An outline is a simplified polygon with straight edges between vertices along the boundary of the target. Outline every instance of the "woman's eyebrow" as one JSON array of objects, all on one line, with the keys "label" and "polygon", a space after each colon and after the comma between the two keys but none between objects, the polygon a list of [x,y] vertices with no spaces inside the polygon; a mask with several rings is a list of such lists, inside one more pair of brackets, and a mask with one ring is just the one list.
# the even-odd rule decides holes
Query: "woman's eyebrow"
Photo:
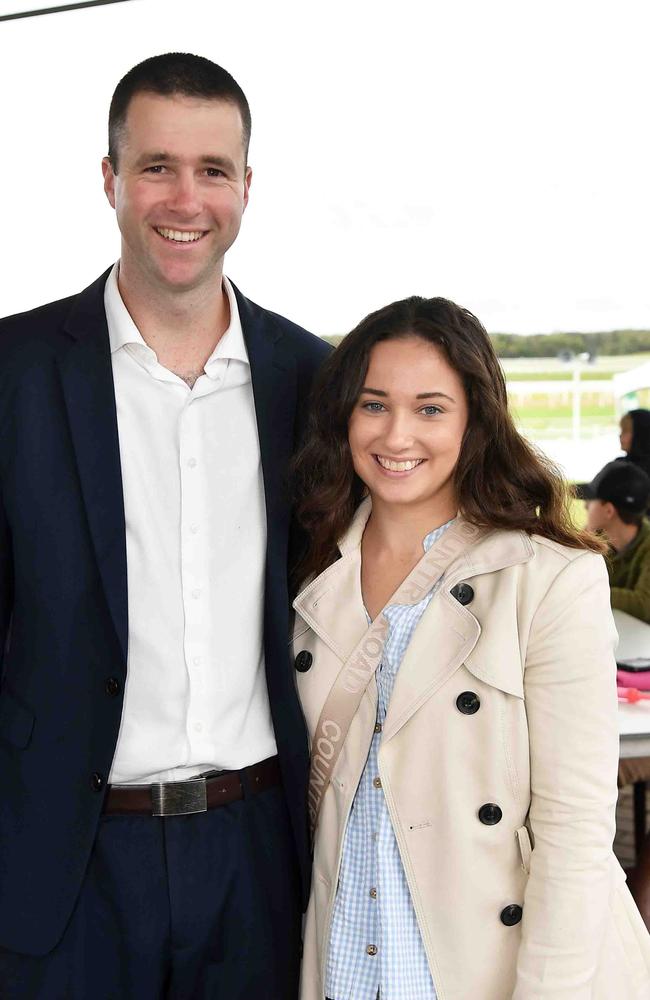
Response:
[{"label": "woman's eyebrow", "polygon": [[424,393],[420,393],[416,395],[415,399],[439,398],[443,398],[453,403],[456,401],[453,398],[446,394],[441,392],[426,392]]},{"label": "woman's eyebrow", "polygon": [[375,395],[383,397],[387,397],[389,395],[384,391],[368,387],[364,387],[361,389],[361,393],[366,393]]}]

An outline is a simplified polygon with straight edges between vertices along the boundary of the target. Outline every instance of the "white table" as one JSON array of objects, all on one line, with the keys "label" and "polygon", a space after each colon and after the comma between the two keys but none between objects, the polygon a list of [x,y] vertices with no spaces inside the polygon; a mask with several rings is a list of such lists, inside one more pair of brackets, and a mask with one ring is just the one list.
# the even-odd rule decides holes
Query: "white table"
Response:
[{"label": "white table", "polygon": [[[628,758],[650,756],[650,700],[644,700],[634,704],[619,702],[620,758]],[[650,624],[645,623],[622,611],[614,610],[613,614],[619,638],[616,654],[618,660],[627,658],[646,657],[650,659]]]},{"label": "white table", "polygon": [[634,704],[619,702],[619,720],[620,750],[619,755],[621,759],[644,757],[650,757],[650,701],[645,700]]}]

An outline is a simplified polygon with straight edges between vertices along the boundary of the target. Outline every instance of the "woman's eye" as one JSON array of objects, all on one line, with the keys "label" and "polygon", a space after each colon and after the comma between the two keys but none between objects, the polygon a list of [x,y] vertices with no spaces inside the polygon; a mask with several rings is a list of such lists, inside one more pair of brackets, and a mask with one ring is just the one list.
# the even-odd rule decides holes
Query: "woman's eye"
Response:
[{"label": "woman's eye", "polygon": [[429,416],[430,415],[432,416],[442,412],[438,406],[432,404],[422,407],[421,411],[425,415]]},{"label": "woman's eye", "polygon": [[384,408],[383,404],[379,402],[375,401],[369,401],[363,404],[362,403],[362,408],[370,412],[381,412]]}]

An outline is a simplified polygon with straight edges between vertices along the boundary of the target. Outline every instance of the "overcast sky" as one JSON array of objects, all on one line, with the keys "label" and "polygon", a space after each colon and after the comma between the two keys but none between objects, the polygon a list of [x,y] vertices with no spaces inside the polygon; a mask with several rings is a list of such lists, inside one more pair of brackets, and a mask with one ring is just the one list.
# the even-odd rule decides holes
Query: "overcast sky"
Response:
[{"label": "overcast sky", "polygon": [[[253,0],[225,5],[213,0],[136,0],[107,6],[0,23],[0,188],[4,231],[0,315],[78,291],[120,255],[116,222],[102,192],[100,161],[106,150],[106,116],[114,84],[133,64],[153,54],[171,50],[197,51],[232,71],[248,95],[253,115],[251,199],[237,244],[228,255],[226,271],[248,296],[320,333],[346,332],[370,310],[406,294],[445,295],[474,310],[491,331],[597,330],[628,326],[650,328],[649,245],[650,241],[649,8],[648,0],[417,0],[331,0],[317,5],[300,0]],[[1,0],[0,14],[45,5]]]}]

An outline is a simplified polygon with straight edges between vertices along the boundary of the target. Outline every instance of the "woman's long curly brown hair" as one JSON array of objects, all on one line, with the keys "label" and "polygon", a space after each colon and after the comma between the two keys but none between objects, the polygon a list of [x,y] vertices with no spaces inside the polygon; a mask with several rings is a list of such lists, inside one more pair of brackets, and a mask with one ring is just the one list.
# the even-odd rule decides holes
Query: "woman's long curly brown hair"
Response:
[{"label": "woman's long curly brown hair", "polygon": [[325,362],[314,387],[305,442],[294,461],[293,476],[297,518],[310,542],[293,574],[296,583],[322,571],[338,557],[337,541],[349,526],[356,508],[368,490],[354,471],[348,439],[348,423],[365,381],[371,350],[378,342],[416,336],[437,346],[462,379],[468,403],[468,421],[454,475],[458,506],[466,520],[481,527],[525,530],[568,546],[603,552],[606,546],[595,536],[572,525],[569,507],[571,493],[559,470],[518,433],[509,410],[504,376],[487,332],[474,314],[446,299],[413,297],[393,303],[367,316],[341,343]]}]

